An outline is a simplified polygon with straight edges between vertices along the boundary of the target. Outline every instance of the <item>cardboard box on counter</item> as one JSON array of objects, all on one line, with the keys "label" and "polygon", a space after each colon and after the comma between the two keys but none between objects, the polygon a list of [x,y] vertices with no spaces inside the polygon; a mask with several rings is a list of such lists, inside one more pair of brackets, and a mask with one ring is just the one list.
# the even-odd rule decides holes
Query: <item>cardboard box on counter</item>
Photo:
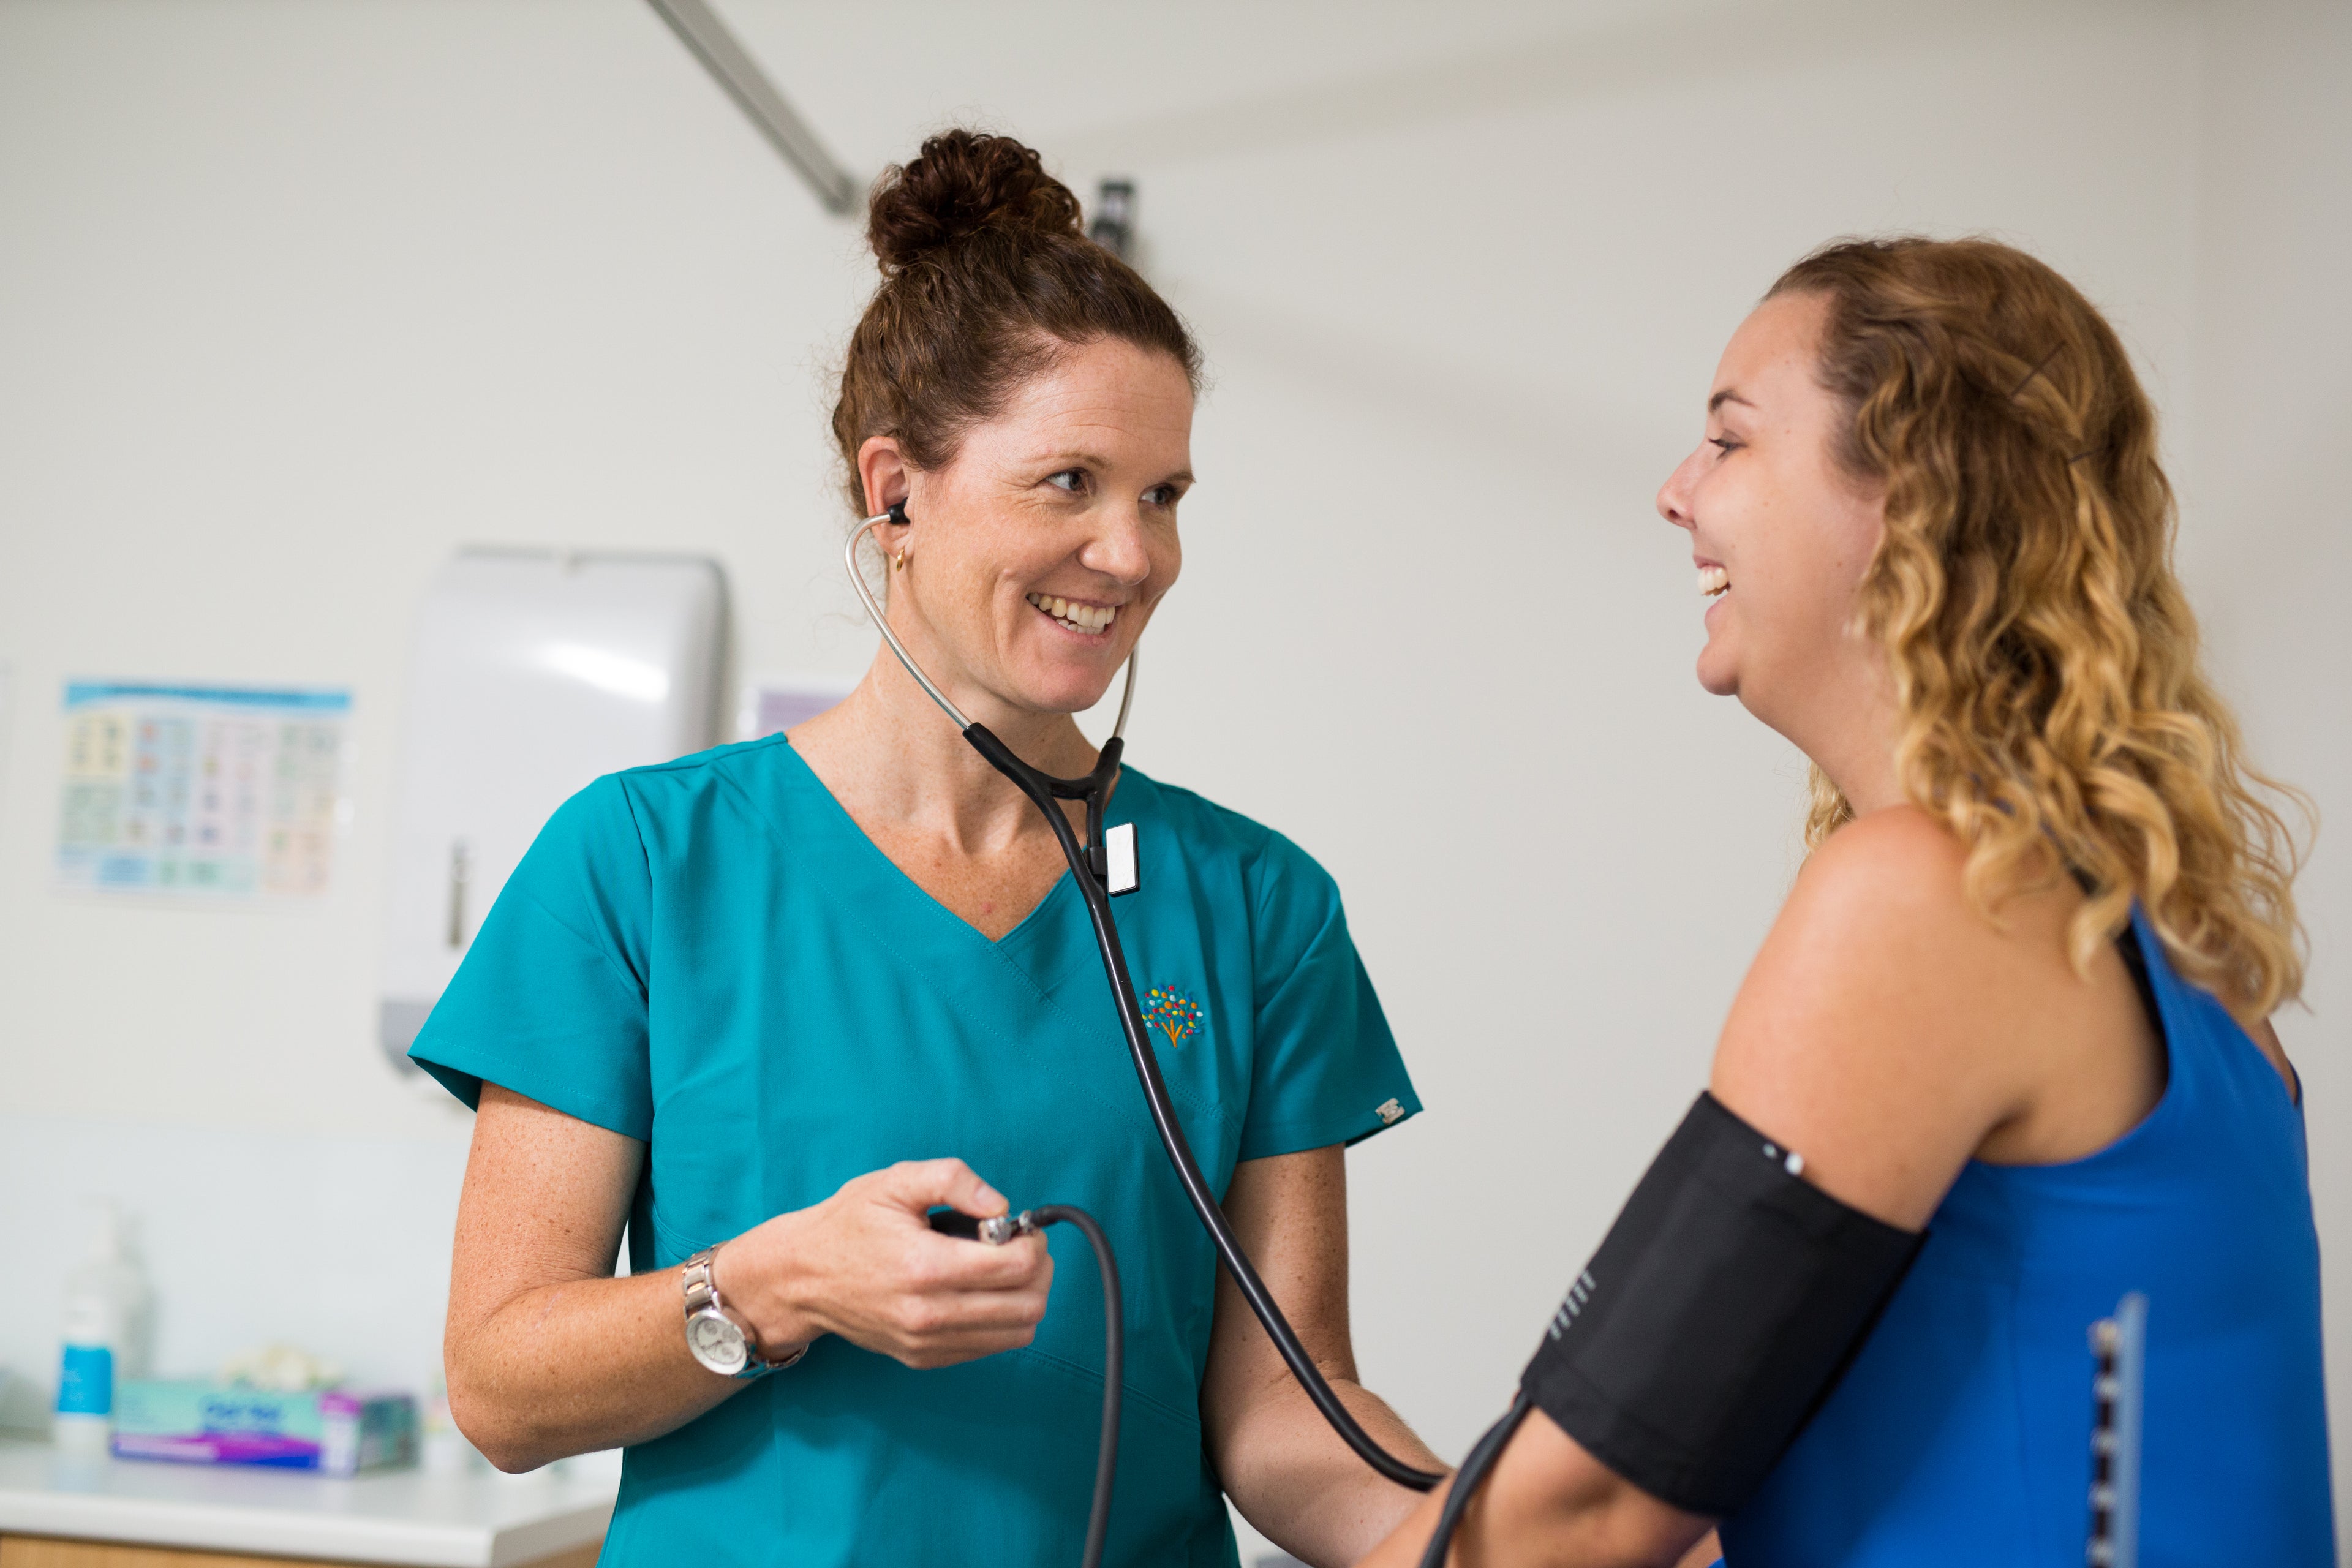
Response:
[{"label": "cardboard box on counter", "polygon": [[119,1458],[310,1469],[338,1476],[411,1461],[415,1450],[416,1414],[414,1397],[404,1393],[327,1390],[284,1393],[202,1380],[127,1381],[116,1390],[113,1452]]}]

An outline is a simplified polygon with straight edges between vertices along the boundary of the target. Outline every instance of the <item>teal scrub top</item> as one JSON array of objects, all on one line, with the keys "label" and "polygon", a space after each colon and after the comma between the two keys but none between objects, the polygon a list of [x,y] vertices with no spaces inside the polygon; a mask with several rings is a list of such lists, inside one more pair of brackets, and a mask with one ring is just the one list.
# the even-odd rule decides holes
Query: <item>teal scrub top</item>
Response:
[{"label": "teal scrub top", "polygon": [[[1199,1416],[1218,1264],[1154,1136],[1076,887],[1066,874],[1019,928],[992,942],[921,890],[869,840],[781,735],[599,779],[557,811],[505,887],[410,1054],[470,1105],[486,1080],[648,1145],[627,1231],[631,1268],[653,1271],[834,1193],[845,1181],[901,1160],[958,1156],[1020,1208],[1069,1202],[1097,1215],[1113,1243],[1124,1287],[1127,1360],[1118,1473],[1106,1563],[1234,1565],[1237,1555]],[[605,1563],[1043,1566],[1079,1560],[1100,1416],[1104,1315],[1096,1266],[1082,1237],[1049,1231],[1056,1268],[1049,1309],[1032,1346],[944,1369],[917,1371],[835,1337],[666,1436],[628,1448]],[[1222,1195],[1237,1162],[1358,1141],[1421,1109],[1326,872],[1279,834],[1127,767],[1107,818],[1136,825],[1141,889],[1112,904],[1171,1097],[1201,1166]]]}]

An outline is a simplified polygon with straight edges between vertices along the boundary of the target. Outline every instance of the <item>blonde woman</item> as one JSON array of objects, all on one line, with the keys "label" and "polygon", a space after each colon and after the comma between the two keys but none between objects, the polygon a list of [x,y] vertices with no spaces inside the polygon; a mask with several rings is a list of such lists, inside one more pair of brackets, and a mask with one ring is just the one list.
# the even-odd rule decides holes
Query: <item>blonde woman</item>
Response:
[{"label": "blonde woman", "polygon": [[[1672,1563],[1717,1522],[1730,1567],[2084,1563],[2096,1517],[2094,1405],[2090,1328],[2132,1293],[2147,1302],[2137,1525],[2141,1564],[2333,1564],[2317,1262],[2296,1078],[2267,1018],[2301,984],[2290,832],[2242,759],[2237,724],[2199,669],[2197,626],[2169,563],[2173,515],[2151,408],[2115,332],[2076,289],[2033,258],[1995,243],[1901,240],[1834,244],[1791,268],[1729,342],[1708,399],[1705,439],[1663,487],[1658,510],[1689,538],[1707,611],[1697,676],[1801,747],[1814,763],[1810,859],[1736,1000],[1700,1106],[1666,1150],[1717,1159],[1706,1180],[1663,1156],[1553,1323],[1522,1384],[1522,1420],[1462,1518],[1451,1561],[1466,1565]],[[1369,1562],[1417,1562],[1442,1505],[1433,1499]]]}]

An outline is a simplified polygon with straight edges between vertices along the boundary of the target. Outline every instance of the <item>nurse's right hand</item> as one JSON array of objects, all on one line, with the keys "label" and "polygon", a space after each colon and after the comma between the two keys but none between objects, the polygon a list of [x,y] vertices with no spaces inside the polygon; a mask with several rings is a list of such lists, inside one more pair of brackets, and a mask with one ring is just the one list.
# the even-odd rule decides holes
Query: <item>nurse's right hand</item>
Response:
[{"label": "nurse's right hand", "polygon": [[775,1360],[828,1332],[919,1369],[944,1366],[1027,1345],[1045,1311],[1054,1265],[1042,1235],[1029,1235],[1000,1247],[942,1236],[929,1228],[929,1212],[944,1205],[982,1219],[1008,1212],[1008,1203],[958,1159],[902,1163],[852,1180],[821,1204],[774,1217],[721,1247],[713,1264],[720,1299],[751,1325],[762,1354]]}]

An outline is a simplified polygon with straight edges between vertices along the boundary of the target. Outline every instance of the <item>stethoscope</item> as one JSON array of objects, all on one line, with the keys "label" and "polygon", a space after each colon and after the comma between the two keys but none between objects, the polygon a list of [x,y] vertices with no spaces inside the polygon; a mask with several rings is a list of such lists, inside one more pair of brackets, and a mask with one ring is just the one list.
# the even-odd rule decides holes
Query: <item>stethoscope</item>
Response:
[{"label": "stethoscope", "polygon": [[[1160,1072],[1111,911],[1112,883],[1113,858],[1102,819],[1107,799],[1117,779],[1136,679],[1137,658],[1130,648],[1117,721],[1091,773],[1077,779],[1058,778],[1030,767],[984,725],[971,720],[926,676],[888,625],[883,608],[860,570],[859,547],[879,523],[908,524],[903,500],[866,520],[845,542],[845,562],[852,584],[880,635],[903,668],[957,727],[967,742],[1036,805],[1055,833],[1087,911],[1134,1068],[1141,1085],[1159,1139],[1192,1208],[1226,1268],[1290,1371],[1329,1425],[1354,1451],[1387,1479],[1417,1490],[1429,1490],[1445,1478],[1402,1463],[1373,1441],[1341,1403],[1314,1363],[1240,1245],[1191,1151]],[[1089,1232],[1105,1274],[1109,1311],[1105,1423],[1084,1568],[1098,1563],[1108,1513],[1118,1438],[1120,1325],[1110,1252],[1097,1229]],[[1082,843],[1057,801],[1084,801],[1087,837]],[[1010,1239],[1028,1218],[1045,1224],[1043,1209],[983,1239]],[[934,1222],[961,1234],[971,1234],[971,1222],[942,1218]],[[1064,1206],[1055,1218],[1074,1214]]]},{"label": "stethoscope", "polygon": [[[903,668],[960,730],[967,742],[1035,805],[1051,826],[1087,907],[1130,1055],[1163,1150],[1224,1265],[1293,1374],[1330,1426],[1374,1470],[1400,1485],[1426,1492],[1446,1478],[1403,1464],[1379,1446],[1339,1401],[1264,1285],[1208,1187],[1171,1106],[1148,1034],[1110,910],[1110,897],[1133,888],[1116,885],[1102,813],[1116,779],[1135,688],[1137,657],[1130,648],[1115,727],[1090,773],[1077,780],[1055,777],[1031,768],[985,726],[971,720],[926,676],[892,630],[858,563],[858,547],[879,523],[908,524],[902,500],[863,522],[847,542],[844,556],[850,580],[875,626]],[[2126,1297],[2115,1318],[2094,1325],[2093,1342],[2099,1360],[2090,1562],[2126,1568],[2136,1561],[2140,1390],[2145,1347],[2146,1298]],[[1093,1217],[1066,1205],[1054,1205],[1000,1219],[981,1222],[943,1209],[931,1216],[936,1229],[1000,1244],[1053,1223],[1073,1223],[1088,1236],[1103,1275],[1107,1310],[1106,1395],[1096,1485],[1083,1568],[1098,1568],[1107,1526],[1118,1445],[1123,1351],[1120,1293],[1110,1246]],[[1421,1568],[1441,1568],[1465,1508],[1532,1407],[1523,1391],[1467,1454],[1421,1560]],[[1087,838],[1081,843],[1056,801],[1085,801]]]}]

